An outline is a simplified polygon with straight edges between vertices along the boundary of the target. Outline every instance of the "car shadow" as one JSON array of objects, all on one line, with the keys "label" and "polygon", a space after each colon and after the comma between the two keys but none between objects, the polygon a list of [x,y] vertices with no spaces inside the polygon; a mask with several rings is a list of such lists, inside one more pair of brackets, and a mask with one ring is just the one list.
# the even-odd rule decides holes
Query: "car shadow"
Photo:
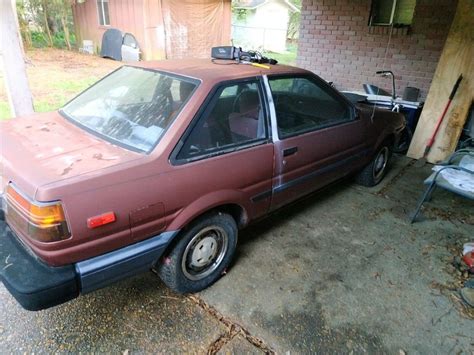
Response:
[{"label": "car shadow", "polygon": [[353,185],[353,178],[351,177],[350,177],[337,181],[325,187],[299,199],[272,212],[267,216],[252,223],[240,231],[239,232],[239,243],[234,260],[238,259],[239,253],[239,246],[249,245],[258,240],[258,236],[262,235],[272,230],[277,228],[300,215],[304,214],[309,209],[318,204],[323,204],[335,195],[347,190]]}]

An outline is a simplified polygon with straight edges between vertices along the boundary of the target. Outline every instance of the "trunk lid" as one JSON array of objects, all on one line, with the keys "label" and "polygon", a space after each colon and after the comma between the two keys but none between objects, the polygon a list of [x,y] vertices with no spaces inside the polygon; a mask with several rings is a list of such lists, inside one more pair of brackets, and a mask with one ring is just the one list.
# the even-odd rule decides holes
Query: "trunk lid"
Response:
[{"label": "trunk lid", "polygon": [[62,180],[75,177],[134,160],[144,158],[143,154],[136,153],[114,145],[90,134],[67,120],[57,112],[37,114],[0,123],[0,195],[8,182],[12,182],[30,197],[34,198],[38,187]]}]

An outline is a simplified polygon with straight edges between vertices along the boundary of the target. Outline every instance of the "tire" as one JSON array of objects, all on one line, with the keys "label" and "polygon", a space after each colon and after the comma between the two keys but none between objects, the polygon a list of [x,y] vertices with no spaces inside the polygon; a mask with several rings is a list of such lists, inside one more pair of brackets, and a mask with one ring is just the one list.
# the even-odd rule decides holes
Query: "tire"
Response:
[{"label": "tire", "polygon": [[393,152],[396,153],[400,154],[404,154],[407,152],[413,136],[411,129],[407,127],[402,131],[398,145],[393,148]]},{"label": "tire", "polygon": [[356,182],[361,185],[368,187],[372,187],[380,183],[384,177],[388,169],[389,164],[391,156],[391,151],[390,146],[385,142],[377,151],[370,163],[361,171],[360,171],[356,177]]},{"label": "tire", "polygon": [[233,217],[224,213],[217,212],[205,215],[193,222],[188,229],[184,231],[182,235],[177,237],[178,241],[166,255],[156,264],[156,270],[164,283],[175,292],[182,293],[193,293],[198,292],[208,287],[218,280],[225,271],[232,260],[236,248],[238,232],[236,223]]}]

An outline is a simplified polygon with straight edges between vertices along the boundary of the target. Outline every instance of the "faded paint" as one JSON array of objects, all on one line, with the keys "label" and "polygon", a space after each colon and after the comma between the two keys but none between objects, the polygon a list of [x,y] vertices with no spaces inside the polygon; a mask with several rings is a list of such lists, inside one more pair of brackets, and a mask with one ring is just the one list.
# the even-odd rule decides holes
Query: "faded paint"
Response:
[{"label": "faded paint", "polygon": [[[143,67],[157,69],[199,79],[201,83],[153,151],[148,154],[135,153],[106,142],[91,135],[54,112],[27,117],[21,120],[22,124],[10,121],[0,123],[0,141],[5,142],[0,160],[3,165],[2,178],[6,182],[12,182],[27,198],[41,202],[61,200],[72,237],[59,242],[43,243],[33,239],[15,225],[11,225],[18,236],[36,255],[47,263],[56,266],[69,264],[105,253],[147,238],[161,230],[174,231],[183,229],[198,216],[214,208],[225,205],[237,206],[243,211],[245,223],[263,217],[272,207],[289,202],[295,194],[309,193],[320,186],[320,182],[329,183],[340,177],[355,171],[370,160],[379,142],[391,134],[403,121],[390,111],[375,111],[375,119],[371,119],[373,109],[360,110],[359,124],[367,126],[365,145],[369,154],[361,156],[351,165],[334,164],[337,147],[344,150],[338,157],[344,162],[345,155],[352,149],[340,141],[358,144],[358,138],[350,139],[351,135],[361,134],[360,130],[340,130],[336,127],[305,133],[297,142],[302,148],[292,157],[294,172],[275,170],[274,159],[281,155],[274,151],[284,147],[282,143],[266,141],[258,145],[182,165],[169,164],[171,154],[212,89],[222,81],[260,76],[264,74],[290,74],[313,75],[302,69],[280,65],[273,66],[267,70],[248,65],[217,65],[208,60],[179,60],[138,63]],[[116,217],[116,222],[93,229],[87,227],[88,218],[112,211]],[[293,189],[293,194],[286,194],[287,200],[273,200],[271,192],[275,181],[289,182],[288,190]],[[311,171],[310,166],[319,167],[325,176],[320,175],[309,183],[302,173]],[[317,137],[319,151],[311,153],[310,136]],[[292,186],[287,176],[301,181]],[[320,166],[313,165],[311,158],[319,159]],[[331,129],[333,134],[322,134]],[[267,197],[258,199],[252,198],[263,195]],[[323,166],[330,168],[324,173]],[[283,180],[277,175],[284,175]]]}]

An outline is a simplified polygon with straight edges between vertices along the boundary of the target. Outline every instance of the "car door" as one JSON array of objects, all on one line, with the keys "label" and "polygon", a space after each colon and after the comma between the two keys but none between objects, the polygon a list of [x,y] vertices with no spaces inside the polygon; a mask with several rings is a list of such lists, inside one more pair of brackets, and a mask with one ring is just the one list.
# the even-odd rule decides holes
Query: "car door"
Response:
[{"label": "car door", "polygon": [[126,62],[130,62],[139,61],[140,54],[140,50],[138,44],[138,43],[133,35],[129,33],[125,33],[123,37],[123,39],[121,49],[122,61]]},{"label": "car door", "polygon": [[173,211],[199,206],[200,210],[216,203],[237,203],[243,206],[247,212],[249,218],[256,218],[268,212],[270,205],[273,168],[274,147],[270,137],[268,111],[264,97],[262,78],[255,78],[225,82],[217,86],[205,101],[201,110],[193,120],[171,157],[172,164],[175,166],[169,179],[176,185],[182,186],[183,192],[176,197],[167,208]]},{"label": "car door", "polygon": [[320,188],[348,174],[358,168],[368,152],[366,141],[366,122],[360,119],[354,106],[334,89],[321,79],[308,73],[301,75],[268,76],[266,83],[268,94],[271,98],[272,120],[272,130],[275,149],[275,159],[273,185],[273,193],[271,209],[275,209],[304,195]]}]

